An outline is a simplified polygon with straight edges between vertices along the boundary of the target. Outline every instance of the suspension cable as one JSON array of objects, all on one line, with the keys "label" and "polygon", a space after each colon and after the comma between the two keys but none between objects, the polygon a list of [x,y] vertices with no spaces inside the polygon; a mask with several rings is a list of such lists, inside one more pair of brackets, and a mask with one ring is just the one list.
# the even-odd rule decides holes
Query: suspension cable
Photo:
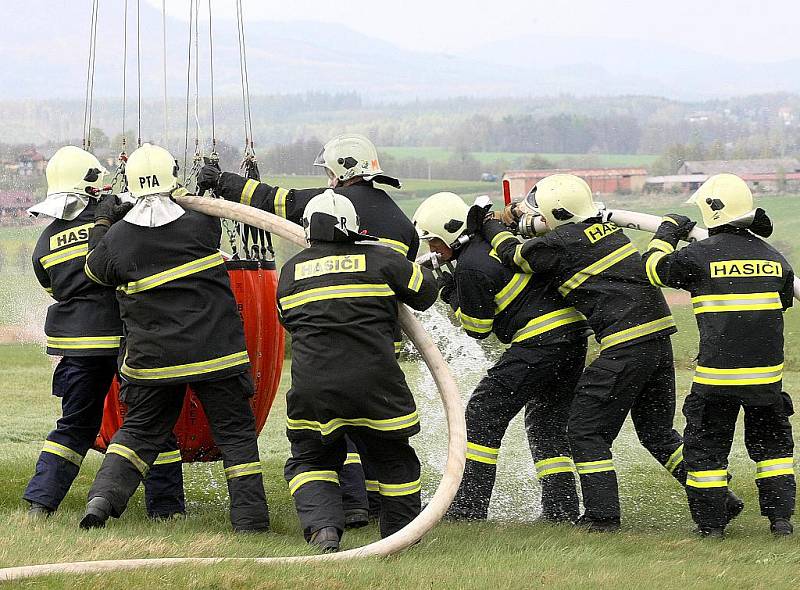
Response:
[{"label": "suspension cable", "polygon": [[208,28],[209,40],[209,56],[210,78],[210,104],[211,126],[211,153],[212,157],[216,157],[217,153],[216,148],[215,119],[215,109],[214,86],[215,81],[214,72],[214,59],[213,46],[212,23],[212,1],[208,0],[208,10],[209,24]]},{"label": "suspension cable", "polygon": [[197,158],[201,155],[200,140],[201,130],[199,116],[199,95],[200,91],[199,78],[199,14],[200,0],[193,0],[195,8],[195,17],[194,22],[195,26],[194,35],[195,50],[194,73],[194,107],[195,129],[195,167],[197,163]]},{"label": "suspension cable", "polygon": [[247,66],[246,47],[243,15],[242,0],[236,0],[237,20],[239,52],[240,64],[240,75],[242,91],[243,113],[246,151],[253,151],[252,121],[250,103],[249,82]]},{"label": "suspension cable", "polygon": [[127,29],[128,25],[128,0],[124,0],[123,31],[123,67],[122,107],[122,120],[121,143],[121,150],[120,157],[126,156],[127,142],[126,134],[127,104],[127,45],[128,33]]},{"label": "suspension cable", "polygon": [[184,143],[183,174],[184,185],[186,184],[188,172],[189,121],[190,97],[191,78],[192,50],[193,21],[194,15],[194,2],[191,0],[189,2],[189,16],[188,39],[187,62],[186,87]]},{"label": "suspension cable", "polygon": [[137,0],[137,24],[136,28],[137,40],[137,83],[138,87],[137,110],[137,147],[141,147],[142,143],[142,135],[141,131],[142,125],[142,114],[141,110],[142,100],[141,63],[141,18],[140,0]]},{"label": "suspension cable", "polygon": [[164,119],[163,147],[169,150],[168,112],[168,99],[167,66],[167,39],[166,16],[166,0],[162,0],[162,61],[163,71]]},{"label": "suspension cable", "polygon": [[93,0],[90,22],[89,47],[87,68],[85,100],[84,105],[83,138],[83,148],[87,150],[91,150],[91,129],[93,105],[93,93],[95,66],[97,31],[97,26],[99,7],[99,0]]}]

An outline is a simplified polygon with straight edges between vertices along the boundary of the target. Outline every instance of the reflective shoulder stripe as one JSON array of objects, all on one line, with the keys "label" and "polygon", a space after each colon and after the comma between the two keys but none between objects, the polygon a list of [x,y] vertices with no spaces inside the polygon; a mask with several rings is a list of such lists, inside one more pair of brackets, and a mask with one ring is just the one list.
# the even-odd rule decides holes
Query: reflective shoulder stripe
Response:
[{"label": "reflective shoulder stripe", "polygon": [[92,252],[88,252],[86,258],[84,266],[84,271],[88,278],[94,282],[103,286],[112,286],[106,283],[105,283],[100,280],[94,275],[89,267],[89,260],[91,256]]},{"label": "reflective shoulder stripe", "polygon": [[137,293],[154,288],[175,280],[210,269],[216,266],[224,264],[224,260],[221,253],[217,252],[208,256],[192,261],[117,287],[117,289],[129,295]]},{"label": "reflective shoulder stripe", "polygon": [[421,479],[414,480],[416,481],[394,484],[388,484],[381,482],[379,484],[379,492],[381,496],[388,496],[392,497],[409,495],[421,492]]},{"label": "reflective shoulder stripe", "polygon": [[365,485],[367,492],[379,492],[380,488],[380,484],[378,480],[373,480],[365,479]]},{"label": "reflective shoulder stripe", "polygon": [[336,471],[328,470],[319,470],[315,471],[308,471],[294,476],[288,483],[289,491],[292,496],[305,484],[315,481],[328,482],[339,486],[339,479]]},{"label": "reflective shoulder stripe", "polygon": [[243,187],[240,198],[240,203],[250,206],[251,204],[252,197],[255,191],[260,183],[256,180],[252,179],[247,179]]},{"label": "reflective shoulder stripe", "polygon": [[419,265],[415,263],[412,263],[412,273],[408,283],[408,289],[418,293],[423,283],[423,274]]},{"label": "reflective shoulder stripe", "polygon": [[141,369],[129,367],[125,360],[120,371],[122,375],[134,379],[147,380],[170,379],[210,373],[223,370],[249,362],[248,351],[242,351],[214,359],[181,365]]},{"label": "reflective shoulder stripe", "polygon": [[250,475],[257,475],[262,473],[262,467],[260,461],[245,463],[226,467],[224,470],[227,480]]},{"label": "reflective shoulder stripe", "polygon": [[54,253],[43,256],[39,260],[43,268],[47,269],[58,264],[74,259],[87,256],[88,250],[88,243],[84,243],[67,248]]},{"label": "reflective shoulder stripe", "polygon": [[55,348],[67,350],[102,349],[114,349],[119,348],[122,336],[97,336],[75,337],[55,337],[47,336],[47,346],[51,348]]},{"label": "reflective shoulder stripe", "polygon": [[181,451],[178,449],[172,451],[164,452],[159,454],[153,464],[154,465],[161,465],[175,463],[182,461]]},{"label": "reflective shoulder stripe", "polygon": [[683,460],[683,452],[684,446],[682,443],[672,454],[668,459],[664,466],[670,473],[674,473],[675,470],[678,466]]},{"label": "reflective shoulder stripe", "polygon": [[409,414],[393,418],[385,419],[359,418],[337,418],[325,423],[321,423],[317,421],[309,420],[287,418],[287,429],[292,430],[314,430],[325,436],[329,435],[339,428],[347,426],[364,427],[383,432],[388,432],[400,430],[415,426],[419,423],[419,416],[416,410]]},{"label": "reflective shoulder stripe", "polygon": [[359,453],[348,453],[344,462],[344,465],[353,464],[362,464],[361,458]]},{"label": "reflective shoulder stripe", "polygon": [[793,457],[786,457],[784,458],[773,459],[756,462],[756,479],[761,479],[778,476],[787,475],[794,475],[793,462]]},{"label": "reflective shoulder stripe", "polygon": [[671,315],[659,319],[614,333],[604,337],[600,342],[602,351],[617,345],[650,335],[663,330],[675,327],[675,321]]},{"label": "reflective shoulder stripe", "polygon": [[501,291],[496,294],[494,298],[495,306],[495,315],[500,313],[510,305],[515,299],[525,288],[532,278],[532,274],[522,273],[515,273],[511,280],[505,285]]},{"label": "reflective shoulder stripe", "polygon": [[396,295],[388,284],[383,283],[375,284],[366,284],[356,283],[354,284],[345,284],[314,288],[280,298],[280,306],[285,311],[312,302],[334,299],[366,297],[384,297]]},{"label": "reflective shoulder stripe", "polygon": [[460,322],[464,329],[477,333],[490,333],[493,328],[493,318],[475,318],[463,313],[459,307],[455,312],[456,317]]},{"label": "reflective shoulder stripe", "polygon": [[48,440],[45,440],[43,445],[42,452],[49,453],[60,457],[75,465],[80,466],[84,458],[81,454],[66,446],[56,442]]},{"label": "reflective shoulder stripe", "polygon": [[53,295],[53,289],[50,287],[45,287],[44,289],[46,293],[50,294],[48,295]]},{"label": "reflective shoulder stripe", "polygon": [[517,238],[511,233],[507,231],[502,231],[493,237],[490,243],[493,250],[496,250],[498,246],[507,240],[513,240],[514,242],[518,242]]},{"label": "reflective shoulder stripe", "polygon": [[520,244],[515,247],[513,259],[514,263],[524,272],[528,274],[532,274],[533,272],[527,260],[523,256],[521,251],[524,244]]},{"label": "reflective shoulder stripe", "polygon": [[661,279],[657,271],[657,264],[668,254],[660,251],[659,252],[655,252],[648,257],[645,263],[645,268],[648,279],[651,284],[658,287],[668,287]]},{"label": "reflective shoulder stripe", "polygon": [[587,320],[585,316],[578,311],[574,307],[570,307],[554,311],[544,315],[535,317],[528,321],[526,325],[515,333],[512,339],[512,343],[520,342],[532,338],[541,334],[561,327],[568,324]]},{"label": "reflective shoulder stripe", "polygon": [[116,454],[126,459],[135,466],[142,476],[145,476],[148,471],[149,467],[146,462],[139,457],[132,449],[123,445],[117,443],[113,443],[108,446],[106,453],[109,454]]},{"label": "reflective shoulder stripe", "polygon": [[276,190],[274,201],[274,206],[275,214],[280,217],[286,218],[287,214],[286,209],[286,201],[289,191],[285,189],[278,187]]},{"label": "reflective shoulder stripe", "polygon": [[727,487],[728,480],[727,475],[727,470],[723,469],[722,470],[688,471],[686,485],[690,487],[699,488],[708,488]]},{"label": "reflective shoulder stripe", "polygon": [[663,240],[657,239],[652,239],[648,245],[648,249],[655,249],[665,253],[669,254],[674,252],[674,247],[670,243]]},{"label": "reflective shoulder stripe", "polygon": [[407,256],[409,249],[408,245],[400,241],[388,238],[379,237],[378,242],[385,245],[395,251],[403,255],[403,256]]},{"label": "reflective shoulder stripe", "polygon": [[696,315],[704,313],[751,311],[782,310],[782,305],[779,293],[775,292],[728,294],[696,296],[692,298],[693,311]]},{"label": "reflective shoulder stripe", "polygon": [[396,341],[392,344],[394,344],[394,351],[396,355],[401,353],[403,350],[403,342],[402,340],[400,341]]},{"label": "reflective shoulder stripe", "polygon": [[497,464],[499,453],[499,449],[485,446],[467,441],[466,459],[488,464]]},{"label": "reflective shoulder stripe", "polygon": [[559,291],[563,297],[581,285],[590,278],[599,274],[630,256],[639,253],[632,243],[628,243],[576,273],[559,287]]},{"label": "reflective shoulder stripe", "polygon": [[612,471],[615,471],[613,459],[608,459],[606,460],[601,460],[585,462],[575,462],[576,469],[579,475],[583,475],[597,473]]},{"label": "reflective shoulder stripe", "polygon": [[763,385],[776,383],[782,380],[784,363],[775,366],[732,368],[725,369],[697,366],[694,375],[693,382],[706,385],[733,386]]},{"label": "reflective shoulder stripe", "polygon": [[567,456],[560,456],[556,457],[553,457],[539,461],[534,464],[536,470],[536,474],[539,479],[560,473],[573,473],[575,469],[571,458]]}]

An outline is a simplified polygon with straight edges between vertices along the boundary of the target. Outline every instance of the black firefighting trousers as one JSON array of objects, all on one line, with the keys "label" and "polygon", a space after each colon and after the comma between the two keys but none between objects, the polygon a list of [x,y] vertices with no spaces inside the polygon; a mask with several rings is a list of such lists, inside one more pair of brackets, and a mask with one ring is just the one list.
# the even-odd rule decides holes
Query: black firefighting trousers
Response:
[{"label": "black firefighting trousers", "polygon": [[[53,375],[53,394],[62,400],[62,416],[58,419],[55,430],[48,434],[37,462],[34,474],[22,496],[25,500],[43,505],[52,510],[56,510],[66,495],[78,473],[85,455],[94,443],[101,424],[105,398],[117,369],[117,356],[62,357]],[[170,440],[162,448],[155,465],[144,481],[147,513],[152,517],[164,517],[185,511],[181,457],[174,440]]]},{"label": "black firefighting trousers", "polygon": [[604,350],[585,370],[578,384],[569,420],[568,432],[575,465],[580,478],[586,519],[619,522],[620,509],[617,477],[612,456],[611,448],[629,412],[640,443],[683,485],[687,479],[683,459],[683,441],[673,426],[675,410],[675,380],[671,342],[669,336]]},{"label": "black firefighting trousers", "polygon": [[726,525],[725,503],[728,483],[728,460],[740,407],[744,407],[745,445],[751,459],[756,462],[756,483],[758,488],[761,514],[772,520],[779,518],[790,518],[794,511],[796,488],[793,466],[793,435],[789,418],[793,413],[792,400],[785,392],[770,405],[749,405],[739,400],[701,394],[693,390],[684,403],[683,410],[687,423],[684,435],[685,446],[684,453],[687,472],[686,490],[693,519],[701,529],[722,528]]},{"label": "black firefighting trousers", "polygon": [[355,510],[366,510],[371,518],[378,518],[380,510],[380,501],[378,481],[374,471],[367,457],[362,455],[355,441],[346,435],[347,447],[347,455],[343,466],[339,474],[340,485],[345,513]]},{"label": "black firefighting trousers", "polygon": [[[344,529],[344,510],[339,481],[339,476],[347,455],[347,441],[342,437],[324,445],[319,438],[299,439],[291,442],[291,456],[285,464],[285,476],[297,510],[304,536],[308,541],[313,533],[324,527],[334,526],[342,533]],[[350,438],[354,439],[361,455],[367,459],[375,471],[376,481],[381,498],[379,519],[381,536],[385,537],[399,530],[416,517],[420,511],[420,463],[414,450],[407,438],[389,438],[375,435],[363,428],[361,432],[349,432]]]},{"label": "black firefighting trousers", "polygon": [[[192,387],[202,405],[209,422],[214,440],[222,453],[230,500],[230,518],[235,530],[240,531],[268,529],[269,519],[256,438],[254,417],[248,401],[253,391],[252,381],[248,372],[223,379],[191,383]],[[144,385],[125,383],[121,396],[128,405],[128,412],[124,418],[122,427],[113,437],[101,467],[89,492],[89,499],[102,496],[112,504],[112,516],[118,517],[123,513],[132,494],[155,460],[161,448],[173,437],[172,431],[180,413],[186,389],[186,384]]]},{"label": "black firefighting trousers", "polygon": [[574,473],[567,433],[567,422],[576,384],[583,370],[586,352],[586,340],[581,338],[578,342],[546,345],[522,349],[513,345],[480,382],[469,400],[466,410],[467,436],[467,460],[463,480],[447,516],[454,519],[483,519],[487,517],[491,494],[495,482],[497,462],[502,439],[511,420],[525,407],[525,419],[529,442],[542,490],[542,518],[555,521],[571,521],[577,519],[579,510]]}]

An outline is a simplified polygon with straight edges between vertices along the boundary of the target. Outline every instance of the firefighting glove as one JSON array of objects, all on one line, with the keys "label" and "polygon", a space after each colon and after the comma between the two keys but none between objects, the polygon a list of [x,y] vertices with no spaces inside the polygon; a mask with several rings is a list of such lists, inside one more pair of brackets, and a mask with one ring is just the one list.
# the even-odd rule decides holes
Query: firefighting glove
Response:
[{"label": "firefighting glove", "polygon": [[509,227],[516,227],[520,217],[519,212],[515,203],[510,204],[505,206],[503,210],[499,212],[493,213],[492,217],[499,220],[505,225]]},{"label": "firefighting glove", "polygon": [[455,282],[452,273],[446,272],[440,272],[436,277],[438,291],[440,297],[444,302],[449,303],[455,290]]},{"label": "firefighting glove", "polygon": [[222,171],[217,162],[207,162],[201,169],[198,174],[197,181],[198,192],[202,193],[208,190],[213,190],[217,188]]},{"label": "firefighting glove", "polygon": [[665,216],[655,235],[655,239],[660,239],[670,243],[674,248],[679,240],[686,240],[694,227],[697,224],[689,218],[683,215],[671,213]]},{"label": "firefighting glove", "polygon": [[774,228],[770,219],[762,208],[756,208],[754,215],[753,220],[748,229],[755,234],[764,238],[768,238],[772,233]]},{"label": "firefighting glove", "polygon": [[491,203],[487,204],[474,204],[468,211],[466,221],[466,234],[472,236],[480,232],[484,222],[491,208]]},{"label": "firefighting glove", "polygon": [[121,202],[116,195],[110,194],[103,197],[99,202],[95,212],[94,220],[96,225],[104,225],[109,227],[114,223],[122,219],[133,207],[133,203]]}]

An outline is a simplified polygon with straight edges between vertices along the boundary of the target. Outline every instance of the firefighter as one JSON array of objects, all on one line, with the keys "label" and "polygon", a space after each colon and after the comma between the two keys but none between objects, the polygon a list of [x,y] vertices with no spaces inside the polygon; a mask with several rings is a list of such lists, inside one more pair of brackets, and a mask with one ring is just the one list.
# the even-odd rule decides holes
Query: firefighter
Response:
[{"label": "firefighter", "polygon": [[[376,149],[368,138],[357,134],[344,134],[335,137],[325,144],[314,162],[314,166],[323,168],[328,176],[329,186],[338,194],[345,195],[353,204],[359,216],[362,230],[378,238],[381,243],[395,250],[413,261],[418,254],[419,238],[411,222],[388,194],[375,184],[380,184],[400,188],[400,181],[384,174],[380,166]],[[264,210],[300,224],[303,212],[310,199],[322,192],[325,188],[299,189],[284,189],[228,172],[221,172],[217,165],[209,164],[202,169],[197,180],[200,190],[213,189],[216,194],[228,200],[239,202]],[[341,477],[342,491],[344,495],[348,527],[362,526],[368,522],[364,480],[366,471],[366,485],[369,492],[369,510],[374,516],[380,508],[375,477],[369,464],[364,463],[353,443],[349,440],[347,462]],[[398,328],[395,339],[395,351],[398,356],[402,349],[402,334]]]},{"label": "firefighter", "polygon": [[525,199],[526,206],[545,221],[549,233],[520,243],[498,219],[486,220],[482,234],[505,264],[516,271],[532,274],[532,280],[551,282],[566,301],[585,316],[600,345],[600,355],[585,370],[578,383],[568,423],[569,438],[576,469],[580,479],[585,511],[577,524],[587,530],[604,532],[617,530],[621,524],[617,477],[610,447],[630,412],[640,442],[682,485],[685,481],[681,436],[674,430],[675,388],[672,350],[669,336],[676,331],[675,324],[662,294],[648,282],[642,262],[635,248],[617,225],[602,222],[601,213],[586,182],[574,175],[558,174],[540,180]]},{"label": "firefighter", "polygon": [[290,259],[281,270],[277,293],[282,322],[293,338],[292,386],[287,395],[287,435],[291,443],[291,453],[284,470],[306,540],[324,551],[336,551],[346,522],[338,479],[347,453],[346,434],[356,441],[364,456],[375,469],[381,500],[380,531],[383,538],[402,528],[420,512],[420,463],[408,439],[420,429],[415,402],[395,357],[393,341],[398,325],[398,306],[401,302],[421,311],[433,305],[437,295],[436,284],[430,272],[390,249],[371,243],[354,243],[369,238],[360,232],[357,213],[348,198],[329,190],[307,202],[302,221],[310,247]]},{"label": "firefighter", "polygon": [[230,500],[230,516],[235,531],[267,531],[268,514],[262,479],[253,414],[248,401],[253,392],[242,325],[218,247],[222,231],[219,220],[183,209],[169,198],[177,184],[175,159],[164,149],[146,143],[130,155],[126,168],[131,192],[138,202],[127,213],[109,197],[100,204],[106,215],[98,216],[90,232],[85,272],[95,283],[115,287],[126,334],[124,355],[121,361],[122,397],[129,407],[119,431],[115,434],[91,488],[86,513],[80,524],[82,528],[103,527],[109,516],[120,517],[137,486],[157,458],[159,448],[175,436],[171,433],[182,407],[187,383],[191,385],[203,405],[215,442],[222,452]]},{"label": "firefighter", "polygon": [[[58,508],[76,477],[86,453],[94,443],[101,424],[105,398],[117,370],[117,357],[123,332],[114,290],[90,281],[83,271],[89,235],[98,211],[98,201],[107,172],[94,155],[74,146],[65,146],[57,151],[49,161],[46,171],[48,186],[47,199],[28,210],[33,216],[43,215],[54,219],[41,234],[33,253],[33,266],[36,278],[55,301],[48,310],[45,326],[48,354],[61,357],[53,376],[53,394],[62,400],[62,415],[53,431],[48,435],[23,498],[29,502],[29,514],[33,517],[48,516]],[[185,512],[180,454],[176,446],[166,445],[158,459],[160,465],[152,471],[145,483],[147,512],[153,518],[168,518]]]},{"label": "firefighter", "polygon": [[758,236],[769,237],[773,225],[762,209],[754,209],[751,191],[743,180],[732,174],[718,174],[708,179],[688,201],[697,205],[710,237],[675,251],[679,240],[686,239],[694,224],[685,216],[670,213],[664,218],[645,255],[647,274],[652,284],[689,290],[700,336],[699,354],[691,391],[682,408],[686,418],[684,458],[687,470],[686,489],[692,516],[702,536],[722,537],[727,523],[725,504],[728,491],[728,459],[740,406],[744,408],[745,444],[751,458],[756,462],[756,478],[762,515],[769,518],[774,535],[791,535],[796,488],[793,468],[792,401],[782,390],[784,354],[783,312],[793,304],[793,271],[784,257]]},{"label": "firefighter", "polygon": [[542,519],[553,522],[576,521],[580,513],[567,434],[567,420],[575,386],[584,366],[588,328],[584,317],[572,307],[549,285],[531,280],[530,274],[512,272],[497,259],[490,245],[479,236],[469,236],[467,220],[469,207],[457,194],[444,192],[431,196],[418,207],[413,219],[421,237],[443,262],[458,260],[453,273],[439,279],[442,299],[451,305],[466,334],[481,340],[494,332],[500,341],[510,346],[498,362],[479,383],[466,407],[467,437],[467,461],[463,482],[447,515],[453,519],[486,519],[502,440],[511,419],[527,406],[531,422],[528,426],[533,457],[542,488]]}]

